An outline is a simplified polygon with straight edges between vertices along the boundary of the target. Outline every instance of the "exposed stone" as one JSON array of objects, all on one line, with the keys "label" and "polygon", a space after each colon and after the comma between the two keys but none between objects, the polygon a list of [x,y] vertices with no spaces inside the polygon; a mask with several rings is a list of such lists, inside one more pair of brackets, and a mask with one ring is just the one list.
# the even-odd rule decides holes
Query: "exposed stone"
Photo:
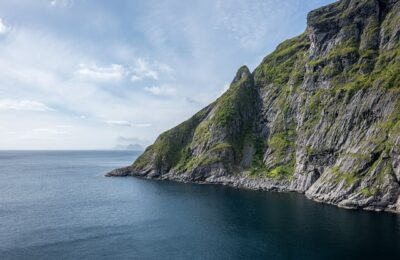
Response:
[{"label": "exposed stone", "polygon": [[308,15],[306,31],[301,35],[280,44],[275,51],[263,59],[260,65],[251,73],[246,66],[240,68],[226,93],[188,120],[161,135],[131,166],[110,172],[107,176],[133,176],[189,182],[221,184],[241,188],[299,192],[314,200],[349,208],[400,211],[400,14],[400,2],[393,0],[343,0],[313,11]]}]

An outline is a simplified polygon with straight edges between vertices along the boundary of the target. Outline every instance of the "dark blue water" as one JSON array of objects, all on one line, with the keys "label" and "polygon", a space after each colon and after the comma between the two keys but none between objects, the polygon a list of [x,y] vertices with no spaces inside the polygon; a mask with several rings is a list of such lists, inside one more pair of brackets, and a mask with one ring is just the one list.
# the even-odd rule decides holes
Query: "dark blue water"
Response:
[{"label": "dark blue water", "polygon": [[130,152],[120,151],[69,152],[0,152],[0,259],[294,259],[400,259],[400,216],[393,214],[343,210],[330,206],[312,202],[297,194],[267,193],[239,190],[218,186],[183,184],[127,178],[104,178],[103,174],[116,167],[129,164],[136,156]]}]

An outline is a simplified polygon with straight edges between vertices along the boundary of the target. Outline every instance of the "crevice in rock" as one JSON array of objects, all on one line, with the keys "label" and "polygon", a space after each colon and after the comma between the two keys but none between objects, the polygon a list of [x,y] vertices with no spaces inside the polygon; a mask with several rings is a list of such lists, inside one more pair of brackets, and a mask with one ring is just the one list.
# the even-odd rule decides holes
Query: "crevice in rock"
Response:
[{"label": "crevice in rock", "polygon": [[383,152],[381,151],[379,152],[378,152],[371,154],[371,160],[367,163],[366,164],[364,168],[359,171],[359,173],[366,172],[372,167],[375,163],[376,162],[380,159]]}]

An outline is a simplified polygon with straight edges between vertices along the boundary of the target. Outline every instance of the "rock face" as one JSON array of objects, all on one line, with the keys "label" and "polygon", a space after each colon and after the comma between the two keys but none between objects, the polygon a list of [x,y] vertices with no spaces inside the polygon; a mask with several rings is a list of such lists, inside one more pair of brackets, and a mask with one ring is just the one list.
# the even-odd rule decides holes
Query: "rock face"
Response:
[{"label": "rock face", "polygon": [[266,57],[252,73],[244,66],[239,69],[226,93],[188,120],[160,135],[131,166],[111,172],[107,176],[125,176],[129,175],[181,181],[215,183],[254,189],[301,192],[311,199],[344,207],[394,211],[400,213],[400,0],[343,0],[313,11],[308,15],[307,28],[303,34],[280,44],[275,51]]}]

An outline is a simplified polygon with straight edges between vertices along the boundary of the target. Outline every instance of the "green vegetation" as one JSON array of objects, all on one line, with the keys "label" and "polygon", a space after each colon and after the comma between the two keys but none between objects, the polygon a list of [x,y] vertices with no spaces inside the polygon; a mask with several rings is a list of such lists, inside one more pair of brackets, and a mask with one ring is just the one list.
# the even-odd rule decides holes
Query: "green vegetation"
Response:
[{"label": "green vegetation", "polygon": [[259,162],[250,169],[248,173],[249,176],[252,177],[269,178],[278,180],[285,179],[289,179],[293,176],[294,172],[294,163],[293,161],[289,162],[289,163],[277,166],[271,169],[269,169],[261,162]]},{"label": "green vegetation", "polygon": [[226,136],[226,141],[234,151],[236,162],[240,162],[244,145],[246,142],[252,135],[254,120],[255,115],[256,117],[255,105],[258,101],[256,98],[256,88],[254,87],[254,83],[250,73],[246,67],[241,67],[236,76],[240,75],[240,78],[233,81],[228,91],[216,100],[216,109],[214,115],[211,120],[210,124],[214,125],[220,131],[229,132],[230,134]]},{"label": "green vegetation", "polygon": [[252,163],[250,171],[250,175],[254,176],[258,176],[263,174],[263,173],[267,171],[267,169],[263,161],[263,158],[265,150],[265,141],[259,137],[257,137],[253,135],[252,137],[251,135],[251,140],[254,146],[255,150],[255,152],[252,159]]},{"label": "green vegetation", "polygon": [[340,71],[338,70],[334,64],[329,64],[324,67],[323,68],[321,72],[321,75],[325,77],[331,77],[337,75]]},{"label": "green vegetation", "polygon": [[366,197],[370,197],[374,195],[374,194],[370,189],[366,187],[366,188],[361,189],[361,193]]},{"label": "green vegetation", "polygon": [[269,140],[269,144],[268,142],[269,147],[276,155],[280,160],[286,153],[288,149],[288,148],[292,148],[294,147],[294,143],[292,139],[295,135],[293,131],[289,130],[290,131],[275,133]]},{"label": "green vegetation", "polygon": [[203,143],[207,142],[210,138],[211,136],[211,132],[209,131],[210,123],[212,123],[208,120],[207,120],[200,123],[195,130],[193,138],[193,142],[198,143]]},{"label": "green vegetation", "polygon": [[[267,143],[267,147],[273,152],[269,155],[269,159],[274,158],[273,167],[269,168],[264,164],[263,159],[264,154],[266,145],[265,141],[264,141],[259,138],[254,138],[253,141],[255,149],[255,153],[253,159],[252,166],[250,170],[250,176],[267,177],[267,178],[280,179],[290,178],[294,172],[294,164],[295,166],[294,155],[292,150],[294,147],[294,133],[291,129],[290,131],[280,132],[275,134],[270,137]],[[288,157],[289,161],[286,161]]]},{"label": "green vegetation", "polygon": [[[247,75],[234,82],[233,82],[228,91],[223,95],[216,100],[217,108],[214,115],[213,119],[213,123],[219,126],[225,127],[231,125],[235,118],[241,118],[246,117],[241,113],[249,112],[253,110],[254,104],[255,90],[252,85],[253,85],[252,79]],[[245,68],[241,68],[238,73],[242,70]]]},{"label": "green vegetation", "polygon": [[[361,42],[365,44],[364,45],[367,43],[373,43],[375,42],[375,38],[379,35],[379,29],[380,31],[379,24],[379,20],[375,17],[370,17],[368,20],[367,26],[365,27],[361,36]],[[367,48],[371,47],[373,46],[364,46]]]},{"label": "green vegetation", "polygon": [[134,162],[133,167],[137,169],[140,169],[144,167],[149,163],[153,161],[152,154],[155,154],[154,162],[157,166],[157,168],[167,168],[164,170],[168,170],[174,166],[180,161],[182,157],[188,156],[187,146],[190,142],[194,132],[194,130],[199,124],[206,114],[208,113],[209,107],[206,107],[188,120],[180,124],[172,129],[165,132],[159,136],[153,145],[149,146],[143,154]]},{"label": "green vegetation", "polygon": [[387,34],[394,31],[400,24],[400,17],[399,17],[397,12],[394,10],[388,14],[385,20],[382,25],[381,25],[385,34]]},{"label": "green vegetation", "polygon": [[[252,76],[246,67],[240,68],[228,91],[209,106],[188,120],[161,135],[134,163],[134,167],[141,169],[152,163],[162,172],[172,169],[178,173],[189,172],[200,166],[220,163],[239,171],[245,170],[252,176],[276,179],[289,179],[294,175],[296,140],[301,135],[306,140],[321,126],[324,132],[329,126],[334,129],[338,126],[334,118],[343,115],[341,109],[351,102],[355,94],[368,88],[380,88],[380,90],[400,93],[400,43],[378,51],[375,39],[382,32],[387,37],[400,23],[400,19],[393,14],[389,14],[381,30],[378,22],[374,16],[367,21],[367,25],[361,32],[356,23],[350,23],[340,28],[340,32],[346,36],[346,41],[336,45],[324,55],[309,55],[310,42],[308,32],[280,44],[275,51],[265,57]],[[400,104],[398,104],[393,113],[382,119],[374,118],[371,123],[374,130],[361,144],[371,153],[383,153],[391,150],[394,145],[390,135],[398,136],[400,129]],[[343,183],[345,187],[352,187],[362,178],[384,162],[378,159],[361,172],[354,170],[371,163],[372,155],[360,153],[339,154],[354,162],[353,168],[343,172],[337,166],[331,168],[334,183]],[[317,10],[310,15],[309,22],[318,29],[335,23],[344,17],[350,20],[354,13],[338,11],[341,7],[335,11]],[[257,105],[261,100],[258,91],[266,95],[262,97],[272,111],[268,120],[268,139],[260,137],[258,114],[266,111],[259,111]],[[253,146],[255,151],[250,166],[248,161],[242,166],[243,152],[247,146]],[[304,148],[309,156],[324,151],[326,147],[308,146]],[[378,176],[376,182],[378,187],[386,174],[390,174],[390,166],[387,162],[384,169]],[[380,190],[364,189],[358,191],[366,197],[372,196]],[[268,150],[268,158],[264,161],[264,155]],[[316,84],[303,84],[305,80]],[[321,83],[325,84],[321,87],[314,87]]]},{"label": "green vegetation", "polygon": [[368,154],[358,153],[347,153],[346,155],[355,159],[366,161],[370,160],[371,158],[372,157]]},{"label": "green vegetation", "polygon": [[281,165],[271,170],[267,173],[267,177],[269,177],[275,179],[285,179],[289,178],[293,175],[294,171],[294,164],[292,163],[288,163],[290,164]]},{"label": "green vegetation", "polygon": [[275,51],[266,57],[264,59],[260,65],[257,68],[254,73],[255,80],[257,85],[264,86],[268,84],[273,83],[277,86],[282,86],[286,84],[289,80],[292,75],[294,77],[296,82],[300,82],[303,76],[300,69],[294,72],[295,65],[300,62],[305,57],[305,53],[309,46],[309,41],[305,34],[286,41],[279,45]]},{"label": "green vegetation", "polygon": [[306,152],[308,155],[312,155],[316,154],[316,149],[310,146],[306,146]]},{"label": "green vegetation", "polygon": [[312,94],[303,108],[305,110],[303,110],[306,114],[307,115],[306,120],[302,127],[305,135],[310,136],[313,132],[314,131],[316,126],[320,120],[322,115],[322,109],[327,105],[324,101],[325,97],[330,95],[330,94],[329,90],[323,89],[317,89],[319,90],[315,91],[313,95]]},{"label": "green vegetation", "polygon": [[210,152],[215,151],[219,151],[228,149],[232,149],[232,145],[228,143],[224,143],[226,142],[222,143],[219,143],[213,146],[210,150]]},{"label": "green vegetation", "polygon": [[333,182],[337,185],[342,182],[344,182],[344,187],[348,188],[355,184],[355,183],[361,179],[355,172],[341,172],[339,167],[337,166],[335,166],[331,168],[331,171],[333,175]]},{"label": "green vegetation", "polygon": [[345,187],[349,187],[353,185],[356,181],[360,180],[360,176],[359,178],[355,173],[350,173],[346,172],[342,174],[342,179],[344,179],[345,183]]},{"label": "green vegetation", "polygon": [[400,53],[400,42],[393,49],[382,52],[379,56],[376,64],[376,68],[370,76],[375,79],[375,81],[378,85],[382,86],[387,89],[400,88],[400,59],[399,61]]},{"label": "green vegetation", "polygon": [[352,55],[358,56],[358,49],[354,42],[347,42],[337,46],[334,48],[327,54],[326,59],[328,60],[345,57]]}]

